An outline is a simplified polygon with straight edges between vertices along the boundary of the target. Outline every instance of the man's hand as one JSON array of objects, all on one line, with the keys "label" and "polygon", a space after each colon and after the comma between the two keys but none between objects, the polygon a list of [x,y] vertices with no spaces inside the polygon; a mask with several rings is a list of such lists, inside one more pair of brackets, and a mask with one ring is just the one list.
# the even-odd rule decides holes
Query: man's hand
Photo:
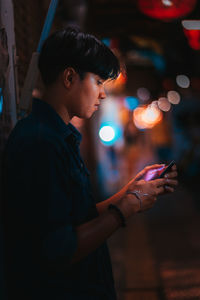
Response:
[{"label": "man's hand", "polygon": [[[165,188],[162,194],[168,193],[170,192],[174,192],[174,187],[178,185],[177,176],[178,176],[177,169],[176,165],[173,165],[171,170],[166,174],[165,174],[164,178],[168,179],[166,183]],[[129,184],[139,180],[144,179],[148,171],[152,170],[161,169],[159,168],[166,166],[163,164],[153,164],[155,165],[147,166],[134,177]],[[164,170],[166,168],[163,168],[163,172]]]},{"label": "man's hand", "polygon": [[126,192],[126,195],[124,199],[124,205],[127,205],[129,208],[129,212],[132,214],[136,212],[137,211],[144,211],[151,208],[157,200],[157,196],[163,193],[165,188],[165,185],[167,181],[167,179],[163,178],[161,179],[157,179],[150,181],[141,180],[132,182],[129,186]]},{"label": "man's hand", "polygon": [[127,217],[139,211],[144,211],[151,208],[157,200],[157,196],[174,191],[175,186],[177,186],[178,182],[175,178],[177,177],[177,169],[175,165],[172,167],[171,171],[166,174],[164,178],[158,179],[154,179],[146,182],[143,178],[148,171],[152,169],[160,168],[164,165],[155,164],[155,165],[145,167],[142,171],[137,174],[134,179],[130,181],[126,187],[126,192],[123,200],[119,202],[120,207],[123,211]]},{"label": "man's hand", "polygon": [[147,166],[134,177],[131,182],[138,180],[144,179],[144,178],[148,171],[153,170],[160,169],[162,166],[164,171],[165,165],[166,164],[155,164],[153,165]]},{"label": "man's hand", "polygon": [[178,180],[176,179],[178,175],[177,169],[176,165],[173,165],[171,171],[166,174],[165,174],[164,178],[168,179],[167,180],[167,184],[165,185],[165,189],[163,193],[163,194],[171,192],[174,192],[174,187],[178,185]]},{"label": "man's hand", "polygon": [[[141,171],[127,184],[117,193],[108,199],[97,204],[97,208],[100,215],[101,214],[107,211],[109,204],[114,204],[120,207],[126,217],[128,217],[134,213],[145,210],[153,206],[155,202],[158,195],[173,192],[175,187],[178,183],[177,179],[176,181],[177,173],[176,166],[174,165],[169,173],[166,174],[164,178],[160,179],[156,179],[149,181],[144,181],[145,174],[149,171],[153,169],[160,169],[162,166],[164,170],[165,165],[157,164],[146,167]],[[140,208],[140,202],[136,196],[132,194],[127,194],[127,191],[135,192],[133,190],[142,191],[146,194],[141,197],[142,204],[142,208]],[[136,195],[140,197],[139,193]]]}]

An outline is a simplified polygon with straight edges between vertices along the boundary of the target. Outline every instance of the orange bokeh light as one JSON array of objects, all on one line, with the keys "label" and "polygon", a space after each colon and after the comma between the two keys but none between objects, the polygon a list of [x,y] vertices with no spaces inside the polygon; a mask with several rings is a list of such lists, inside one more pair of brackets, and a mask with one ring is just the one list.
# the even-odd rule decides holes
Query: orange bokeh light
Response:
[{"label": "orange bokeh light", "polygon": [[121,72],[120,72],[119,76],[114,80],[108,81],[105,86],[105,87],[108,92],[116,90],[117,91],[123,89],[123,88],[125,85],[127,81],[127,75],[125,73]]},{"label": "orange bokeh light", "polygon": [[162,112],[154,105],[149,105],[147,106],[142,106],[135,109],[133,113],[133,121],[137,128],[142,129],[152,128],[156,125],[162,120],[163,116]]}]

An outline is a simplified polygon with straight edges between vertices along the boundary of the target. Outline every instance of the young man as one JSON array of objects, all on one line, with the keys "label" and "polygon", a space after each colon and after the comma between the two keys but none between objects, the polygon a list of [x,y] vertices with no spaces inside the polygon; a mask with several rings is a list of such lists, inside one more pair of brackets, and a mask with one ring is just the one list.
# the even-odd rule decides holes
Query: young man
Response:
[{"label": "young man", "polygon": [[81,137],[80,133],[70,124],[70,120],[75,116],[82,118],[90,118],[105,97],[104,85],[106,80],[116,78],[119,73],[119,64],[117,59],[109,49],[92,35],[85,34],[75,29],[71,28],[54,33],[45,41],[39,59],[39,69],[46,88],[42,100],[34,99],[31,114],[16,125],[9,138],[5,153],[4,168],[4,198],[3,205],[5,248],[5,276],[8,300],[18,298],[28,300],[33,299],[76,300],[97,300],[116,299],[115,291],[109,254],[106,243],[107,238],[126,222],[134,214],[152,207],[158,195],[167,190],[172,193],[177,181],[173,178],[177,177],[176,169],[168,174],[168,179],[159,179],[147,182],[141,179],[148,169],[159,167],[156,165],[146,168],[114,196],[100,203],[96,204],[91,192],[88,172],[80,155],[79,148]]}]

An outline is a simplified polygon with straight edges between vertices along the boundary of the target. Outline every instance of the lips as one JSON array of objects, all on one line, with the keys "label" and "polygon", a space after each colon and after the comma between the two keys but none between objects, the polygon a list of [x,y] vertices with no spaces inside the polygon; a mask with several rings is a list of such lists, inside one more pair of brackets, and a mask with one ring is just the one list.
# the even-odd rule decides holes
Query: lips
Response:
[{"label": "lips", "polygon": [[95,104],[95,106],[94,106],[96,110],[98,110],[99,104]]}]

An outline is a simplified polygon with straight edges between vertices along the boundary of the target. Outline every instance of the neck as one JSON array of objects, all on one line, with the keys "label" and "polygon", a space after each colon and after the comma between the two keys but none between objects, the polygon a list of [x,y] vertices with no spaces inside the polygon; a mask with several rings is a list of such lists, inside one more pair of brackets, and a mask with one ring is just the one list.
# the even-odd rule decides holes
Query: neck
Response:
[{"label": "neck", "polygon": [[50,105],[58,114],[65,123],[66,124],[68,124],[70,122],[71,118],[67,108],[65,104],[64,106],[63,96],[60,92],[59,94],[59,90],[54,87],[48,87],[45,91],[43,95],[42,100]]}]

